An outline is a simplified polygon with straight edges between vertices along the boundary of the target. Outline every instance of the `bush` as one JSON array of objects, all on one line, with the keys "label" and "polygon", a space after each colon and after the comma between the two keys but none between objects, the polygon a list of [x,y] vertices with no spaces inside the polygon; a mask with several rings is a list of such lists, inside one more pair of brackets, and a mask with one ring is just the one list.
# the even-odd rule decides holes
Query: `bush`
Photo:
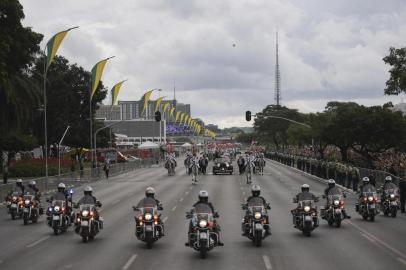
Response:
[{"label": "bush", "polygon": [[[9,173],[9,177],[41,177],[45,176],[45,159],[28,159],[26,160],[21,160],[10,164]],[[58,174],[58,159],[54,158],[50,158],[48,161],[48,172],[49,176],[56,175]],[[70,172],[71,160],[65,159],[61,159],[61,173],[65,173]]]}]

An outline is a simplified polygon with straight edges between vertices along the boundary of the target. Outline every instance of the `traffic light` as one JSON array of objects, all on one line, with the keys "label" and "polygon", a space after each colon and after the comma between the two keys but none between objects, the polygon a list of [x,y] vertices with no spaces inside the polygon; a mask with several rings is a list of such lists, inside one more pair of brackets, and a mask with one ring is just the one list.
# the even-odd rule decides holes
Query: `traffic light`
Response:
[{"label": "traffic light", "polygon": [[155,120],[156,122],[160,122],[161,120],[161,112],[160,111],[156,111],[155,114]]},{"label": "traffic light", "polygon": [[246,111],[246,117],[245,115],[246,121],[251,121],[252,115],[251,116],[251,111]]}]

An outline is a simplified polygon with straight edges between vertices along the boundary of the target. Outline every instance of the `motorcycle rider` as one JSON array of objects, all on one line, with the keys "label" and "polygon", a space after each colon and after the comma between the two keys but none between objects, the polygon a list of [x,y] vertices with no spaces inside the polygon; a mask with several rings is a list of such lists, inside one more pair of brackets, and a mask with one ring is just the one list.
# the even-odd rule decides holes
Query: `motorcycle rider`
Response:
[{"label": "motorcycle rider", "polygon": [[22,179],[18,179],[16,180],[16,184],[14,190],[14,191],[20,193],[18,194],[23,195],[25,190],[25,185],[24,187]]},{"label": "motorcycle rider", "polygon": [[[162,204],[159,200],[155,198],[155,189],[152,187],[147,187],[145,191],[145,198],[141,199],[137,205],[137,207],[133,207],[133,209],[140,208],[144,207],[146,205],[150,205],[150,200],[152,199],[154,200],[159,211],[162,210],[163,210]],[[164,225],[161,219],[161,216],[159,212],[158,213],[158,222],[161,226],[162,224],[162,229],[164,229]],[[163,237],[164,235],[164,230],[160,232]],[[136,233],[141,233],[141,231],[139,232]]]},{"label": "motorcycle rider", "polygon": [[35,201],[36,203],[39,207],[39,214],[42,215],[43,213],[43,208],[41,204],[40,205],[41,193],[36,185],[36,181],[30,181],[27,188],[25,189],[25,193],[30,195],[34,195],[35,197]]},{"label": "motorcycle rider", "polygon": [[[331,194],[338,194],[342,195],[342,194],[341,190],[337,187],[336,188],[336,183],[334,179],[329,179],[328,182],[328,186],[324,191],[325,196],[327,197],[331,190]],[[342,213],[344,218],[350,219],[351,217],[348,215],[347,214],[345,209],[342,209]],[[325,208],[328,208],[328,204],[327,207]]]},{"label": "motorcycle rider", "polygon": [[[319,201],[318,200],[318,197],[314,195],[314,194],[310,192],[310,186],[307,184],[303,184],[301,187],[301,192],[296,195],[296,199],[298,203],[299,202],[305,200],[312,200],[315,202]],[[295,209],[291,210],[291,212],[293,216],[293,222],[296,229],[296,215],[299,210],[299,204]]]},{"label": "motorcycle rider", "polygon": [[239,168],[239,172],[240,176],[244,171],[244,168],[245,160],[242,155],[240,155],[237,160],[237,163]]},{"label": "motorcycle rider", "polygon": [[69,218],[70,216],[70,222],[73,222],[74,217],[72,214],[72,210],[70,206],[69,207],[69,202],[72,202],[72,199],[69,194],[67,190],[66,192],[66,187],[64,183],[59,183],[57,189],[58,191],[46,201],[52,203],[52,201],[57,200],[62,200],[66,202],[66,214]]},{"label": "motorcycle rider", "polygon": [[[361,199],[363,195],[361,195],[365,192],[369,192],[371,191],[375,192],[376,190],[374,186],[370,183],[370,179],[368,177],[364,177],[362,180],[361,185],[358,192],[359,194],[359,199]],[[355,204],[356,209],[357,213],[359,210],[359,201]]]},{"label": "motorcycle rider", "polygon": [[[252,195],[251,196],[247,198],[245,206],[249,207],[248,206],[249,202],[258,198],[262,200],[263,205],[265,208],[270,209],[270,207],[268,207],[268,204],[264,197],[260,196],[261,189],[259,185],[255,184],[251,186],[251,191]],[[246,224],[250,216],[250,214],[247,207],[247,210],[243,220],[243,225]],[[266,229],[266,233],[267,235],[271,235],[270,226],[267,226]],[[243,237],[247,235],[247,229],[246,227],[243,233]],[[267,215],[266,219],[266,223],[269,224],[269,218]]]},{"label": "motorcycle rider", "polygon": [[[388,191],[388,190],[393,189],[398,189],[398,187],[392,182],[392,178],[391,176],[387,176],[385,179],[384,185],[383,183],[381,190],[382,188],[382,194],[381,203],[383,203],[386,199],[387,196],[389,196]],[[397,195],[396,193],[395,195]]]},{"label": "motorcycle rider", "polygon": [[[202,204],[209,206],[213,214],[217,214],[217,218],[218,216],[217,212],[211,202],[208,201],[208,192],[204,190],[200,190],[202,191],[199,191],[198,200],[193,206],[193,208],[189,211],[193,214],[197,205]],[[224,246],[224,243],[221,242],[220,235],[221,228],[220,227],[216,220],[214,220],[213,231],[214,232],[218,234],[218,245],[220,246]],[[190,234],[192,231],[193,225],[191,220],[189,224],[188,238],[189,237],[190,239]],[[184,245],[189,246],[189,241]]]},{"label": "motorcycle rider", "polygon": [[[79,207],[79,206],[84,204],[88,204],[100,207],[102,206],[101,202],[97,200],[95,196],[92,195],[93,190],[92,187],[88,186],[86,186],[84,190],[84,196],[77,202],[76,206]],[[99,219],[100,217],[96,207],[95,209],[95,219],[101,222]],[[80,229],[80,226],[76,226],[75,231],[78,233]]]}]

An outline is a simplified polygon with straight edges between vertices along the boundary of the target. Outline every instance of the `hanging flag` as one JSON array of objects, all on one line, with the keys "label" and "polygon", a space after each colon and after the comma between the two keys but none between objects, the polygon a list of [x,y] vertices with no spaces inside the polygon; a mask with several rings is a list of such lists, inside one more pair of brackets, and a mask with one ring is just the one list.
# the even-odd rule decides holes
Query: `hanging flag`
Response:
[{"label": "hanging flag", "polygon": [[164,106],[162,112],[165,113],[166,113],[166,111],[169,107],[171,104],[172,103],[168,101]]},{"label": "hanging flag", "polygon": [[179,123],[182,124],[185,114],[184,112],[181,112],[180,121]]},{"label": "hanging flag", "polygon": [[100,61],[92,68],[91,73],[91,99],[96,91],[102,76],[104,68],[108,60],[114,57],[115,56],[113,56]]},{"label": "hanging flag", "polygon": [[178,111],[176,114],[175,123],[176,123],[181,113],[181,112]]},{"label": "hanging flag", "polygon": [[189,117],[190,116],[186,114],[185,117],[184,121],[184,125],[186,125],[187,120]]},{"label": "hanging flag", "polygon": [[160,106],[162,102],[165,97],[161,97],[157,99],[155,108],[155,112],[157,112],[158,111]]},{"label": "hanging flag", "polygon": [[[174,118],[172,117],[174,117],[174,112],[176,108],[174,107],[170,109],[170,117]],[[175,120],[175,122],[176,122],[176,121]]]},{"label": "hanging flag", "polygon": [[112,107],[115,103],[117,98],[122,85],[126,80],[124,80],[120,82],[113,86],[113,88],[111,90],[112,99],[112,103],[111,105]]},{"label": "hanging flag", "polygon": [[192,118],[189,118],[188,122],[188,126],[190,126],[192,121]]},{"label": "hanging flag", "polygon": [[70,30],[78,28],[79,27],[72,27],[74,28],[70,28],[64,31],[62,31],[54,35],[48,42],[46,46],[47,53],[46,54],[46,71],[47,71],[53,60],[57,52],[57,51],[66,35]]},{"label": "hanging flag", "polygon": [[151,95],[153,91],[154,90],[151,90],[147,92],[143,95],[144,103],[143,109],[141,113],[141,115],[142,117],[145,112],[148,105],[149,100]]}]

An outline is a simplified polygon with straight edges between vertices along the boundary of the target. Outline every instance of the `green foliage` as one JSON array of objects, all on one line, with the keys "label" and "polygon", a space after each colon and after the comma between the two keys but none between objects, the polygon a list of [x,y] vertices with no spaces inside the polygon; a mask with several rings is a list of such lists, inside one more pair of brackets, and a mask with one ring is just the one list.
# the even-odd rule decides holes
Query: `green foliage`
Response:
[{"label": "green foliage", "polygon": [[383,61],[387,64],[391,66],[391,69],[389,70],[390,76],[386,83],[386,87],[384,91],[386,95],[397,95],[401,93],[406,93],[406,47],[398,49],[391,47],[389,51],[389,55],[383,58]]},{"label": "green foliage", "polygon": [[256,140],[256,134],[254,133],[240,133],[236,136],[235,140],[240,143],[245,144],[252,144],[250,143],[254,140]]}]

